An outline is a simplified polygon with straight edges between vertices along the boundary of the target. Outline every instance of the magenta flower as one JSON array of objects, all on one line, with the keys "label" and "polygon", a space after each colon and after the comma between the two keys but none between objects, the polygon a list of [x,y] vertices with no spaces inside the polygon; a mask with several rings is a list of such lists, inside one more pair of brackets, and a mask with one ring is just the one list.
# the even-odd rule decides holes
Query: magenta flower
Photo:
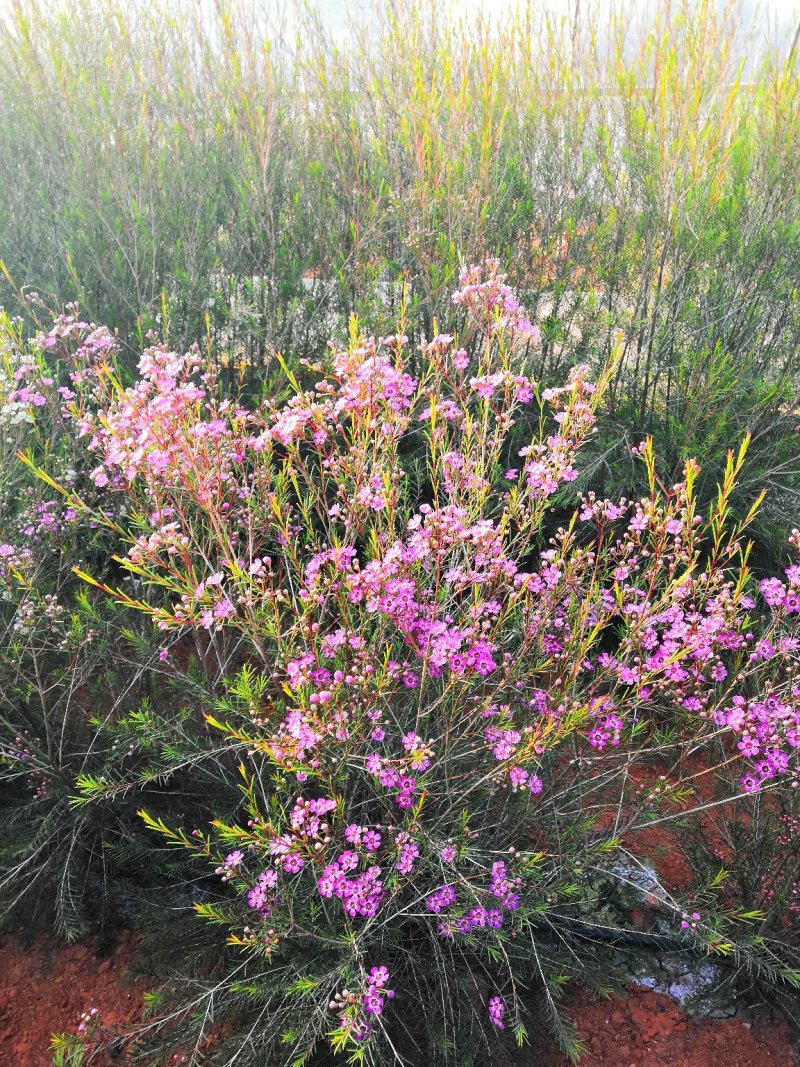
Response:
[{"label": "magenta flower", "polygon": [[283,868],[286,873],[293,874],[299,873],[302,869],[305,861],[299,854],[291,853],[283,858]]},{"label": "magenta flower", "polygon": [[505,1028],[504,1017],[506,1009],[503,1001],[501,997],[497,995],[489,999],[488,1006],[488,1010],[491,1023],[496,1028],[501,1030]]}]

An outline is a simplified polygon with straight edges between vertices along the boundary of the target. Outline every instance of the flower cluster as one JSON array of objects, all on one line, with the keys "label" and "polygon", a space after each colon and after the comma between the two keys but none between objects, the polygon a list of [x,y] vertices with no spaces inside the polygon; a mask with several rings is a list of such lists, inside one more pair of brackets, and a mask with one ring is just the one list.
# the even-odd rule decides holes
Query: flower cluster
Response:
[{"label": "flower cluster", "polygon": [[[760,590],[762,595],[770,607],[777,610],[781,609],[788,614],[800,614],[800,564],[795,564],[785,569],[786,581],[784,582],[776,578],[768,578],[761,581]],[[791,539],[792,543],[800,547],[800,531],[794,529]]]},{"label": "flower cluster", "polygon": [[276,870],[268,870],[260,874],[256,883],[247,893],[247,902],[250,907],[257,910],[264,917],[269,917],[277,898],[272,895],[272,891],[276,888],[278,877]]},{"label": "flower cluster", "polygon": [[346,989],[341,993],[336,993],[328,1005],[329,1009],[340,1014],[340,1028],[356,1042],[363,1042],[374,1033],[377,1019],[383,1012],[387,1000],[395,999],[395,991],[386,987],[390,976],[386,966],[373,966],[367,976],[366,987],[361,995]]},{"label": "flower cluster", "polygon": [[389,978],[389,972],[385,966],[376,966],[371,968],[368,978],[368,984],[362,1001],[365,1012],[369,1015],[380,1015],[383,1010],[386,1000],[394,998],[394,991],[386,988]]},{"label": "flower cluster", "polygon": [[354,852],[344,851],[334,861],[326,866],[317,881],[317,887],[321,896],[329,898],[334,896],[341,901],[346,914],[351,917],[373,917],[377,914],[385,895],[380,866],[372,865],[365,870],[348,878],[348,872],[352,872],[359,865],[359,857]]},{"label": "flower cluster", "polygon": [[539,329],[532,325],[514,292],[506,283],[506,275],[501,273],[499,260],[489,259],[484,266],[474,265],[459,275],[460,289],[453,294],[452,299],[454,304],[463,306],[470,310],[481,325],[491,332],[504,332],[512,339],[536,339],[539,335]]}]

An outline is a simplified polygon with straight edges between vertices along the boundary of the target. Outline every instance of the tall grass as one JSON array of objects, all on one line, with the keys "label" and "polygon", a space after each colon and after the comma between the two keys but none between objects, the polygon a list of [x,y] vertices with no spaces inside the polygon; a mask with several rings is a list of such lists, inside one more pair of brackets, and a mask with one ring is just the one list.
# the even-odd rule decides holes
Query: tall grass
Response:
[{"label": "tall grass", "polygon": [[181,343],[206,336],[227,351],[232,366],[259,371],[276,350],[294,359],[316,356],[327,335],[355,312],[376,332],[393,321],[403,281],[409,286],[411,328],[419,335],[452,326],[455,314],[447,296],[459,267],[487,252],[499,256],[541,323],[545,339],[530,368],[541,378],[558,380],[577,359],[600,364],[621,328],[625,346],[592,476],[610,488],[635,488],[627,446],[649,431],[672,469],[690,452],[705,456],[709,483],[717,476],[726,448],[750,430],[752,482],[774,487],[766,514],[775,528],[790,524],[798,502],[798,344],[800,76],[795,39],[765,45],[763,27],[733,5],[683,0],[632,18],[630,6],[560,18],[532,0],[498,23],[450,16],[434,2],[378,3],[368,20],[339,41],[312,7],[277,16],[273,6],[221,0],[212,8],[71,0],[58,10],[42,0],[18,0],[0,30],[0,254],[11,280],[0,297],[12,309],[18,288],[33,287],[55,305],[78,297],[87,314],[114,327],[133,345],[151,327]]}]

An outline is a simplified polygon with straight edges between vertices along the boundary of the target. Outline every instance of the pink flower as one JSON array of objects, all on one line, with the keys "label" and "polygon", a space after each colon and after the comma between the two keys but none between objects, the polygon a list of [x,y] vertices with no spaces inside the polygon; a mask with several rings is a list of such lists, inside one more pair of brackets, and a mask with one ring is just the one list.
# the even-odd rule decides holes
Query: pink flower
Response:
[{"label": "pink flower", "polygon": [[504,1017],[506,1010],[502,998],[498,996],[493,996],[488,1003],[488,1008],[490,1020],[494,1027],[501,1030],[505,1028]]}]

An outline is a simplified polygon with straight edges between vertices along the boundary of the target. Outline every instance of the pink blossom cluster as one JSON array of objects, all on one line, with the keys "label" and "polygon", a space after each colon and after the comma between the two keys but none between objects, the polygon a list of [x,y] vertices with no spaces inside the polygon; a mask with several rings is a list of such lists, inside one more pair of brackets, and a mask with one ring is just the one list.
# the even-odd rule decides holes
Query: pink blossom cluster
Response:
[{"label": "pink blossom cluster", "polygon": [[386,999],[393,999],[394,991],[386,988],[389,978],[389,972],[385,966],[376,966],[371,968],[368,980],[368,984],[362,1001],[365,1012],[370,1015],[381,1015]]},{"label": "pink blossom cluster", "polygon": [[359,863],[359,856],[350,850],[339,854],[334,861],[326,866],[317,881],[317,887],[321,896],[328,898],[335,897],[340,900],[346,914],[351,917],[373,917],[377,914],[385,895],[381,866],[372,865],[348,878],[348,873],[355,871]]},{"label": "pink blossom cluster", "polygon": [[[785,611],[788,614],[800,614],[800,564],[793,564],[785,570],[786,582],[774,577],[761,580],[759,587],[762,595],[771,608]],[[793,544],[800,546],[800,531],[794,530],[791,539]]]},{"label": "pink blossom cluster", "polygon": [[731,703],[716,710],[713,717],[716,724],[730,730],[740,737],[736,746],[743,756],[753,763],[751,769],[742,776],[741,782],[745,792],[755,792],[772,779],[785,774],[794,767],[794,758],[800,747],[800,685],[795,684],[790,687],[786,698],[780,699],[774,694],[759,698],[748,699],[738,694],[731,697]]},{"label": "pink blossom cluster", "polygon": [[364,1042],[375,1032],[376,1018],[382,1014],[387,1001],[395,998],[395,991],[386,987],[390,976],[387,966],[372,966],[367,976],[366,987],[360,996],[346,989],[343,994],[337,994],[328,1007],[340,1013],[340,1028],[347,1031],[355,1042]]},{"label": "pink blossom cluster", "polygon": [[[523,886],[521,876],[509,874],[505,861],[495,861],[491,868],[488,886],[477,886],[470,882],[462,883],[472,897],[483,898],[485,902],[452,911],[438,922],[438,934],[445,939],[473,934],[477,929],[500,930],[504,924],[504,913],[514,913],[520,906],[521,901],[520,892]],[[457,884],[448,883],[431,892],[427,898],[427,909],[437,914],[447,911],[457,904]]]},{"label": "pink blossom cluster", "polygon": [[8,543],[4,543],[0,545],[0,578],[5,578],[10,575],[12,569],[18,568],[27,555],[29,557],[31,553],[31,549],[18,549],[13,545]]},{"label": "pink blossom cluster", "polygon": [[271,915],[273,907],[277,904],[278,900],[274,893],[278,880],[278,873],[274,869],[260,873],[255,884],[247,893],[247,902],[250,907],[257,910],[263,917],[267,918]]},{"label": "pink blossom cluster", "polygon": [[501,273],[499,260],[489,258],[484,266],[474,265],[459,275],[460,289],[452,295],[453,304],[465,306],[488,331],[504,331],[514,341],[521,339],[535,340],[539,335],[539,329],[532,325],[512,289],[506,283],[506,275]]}]

